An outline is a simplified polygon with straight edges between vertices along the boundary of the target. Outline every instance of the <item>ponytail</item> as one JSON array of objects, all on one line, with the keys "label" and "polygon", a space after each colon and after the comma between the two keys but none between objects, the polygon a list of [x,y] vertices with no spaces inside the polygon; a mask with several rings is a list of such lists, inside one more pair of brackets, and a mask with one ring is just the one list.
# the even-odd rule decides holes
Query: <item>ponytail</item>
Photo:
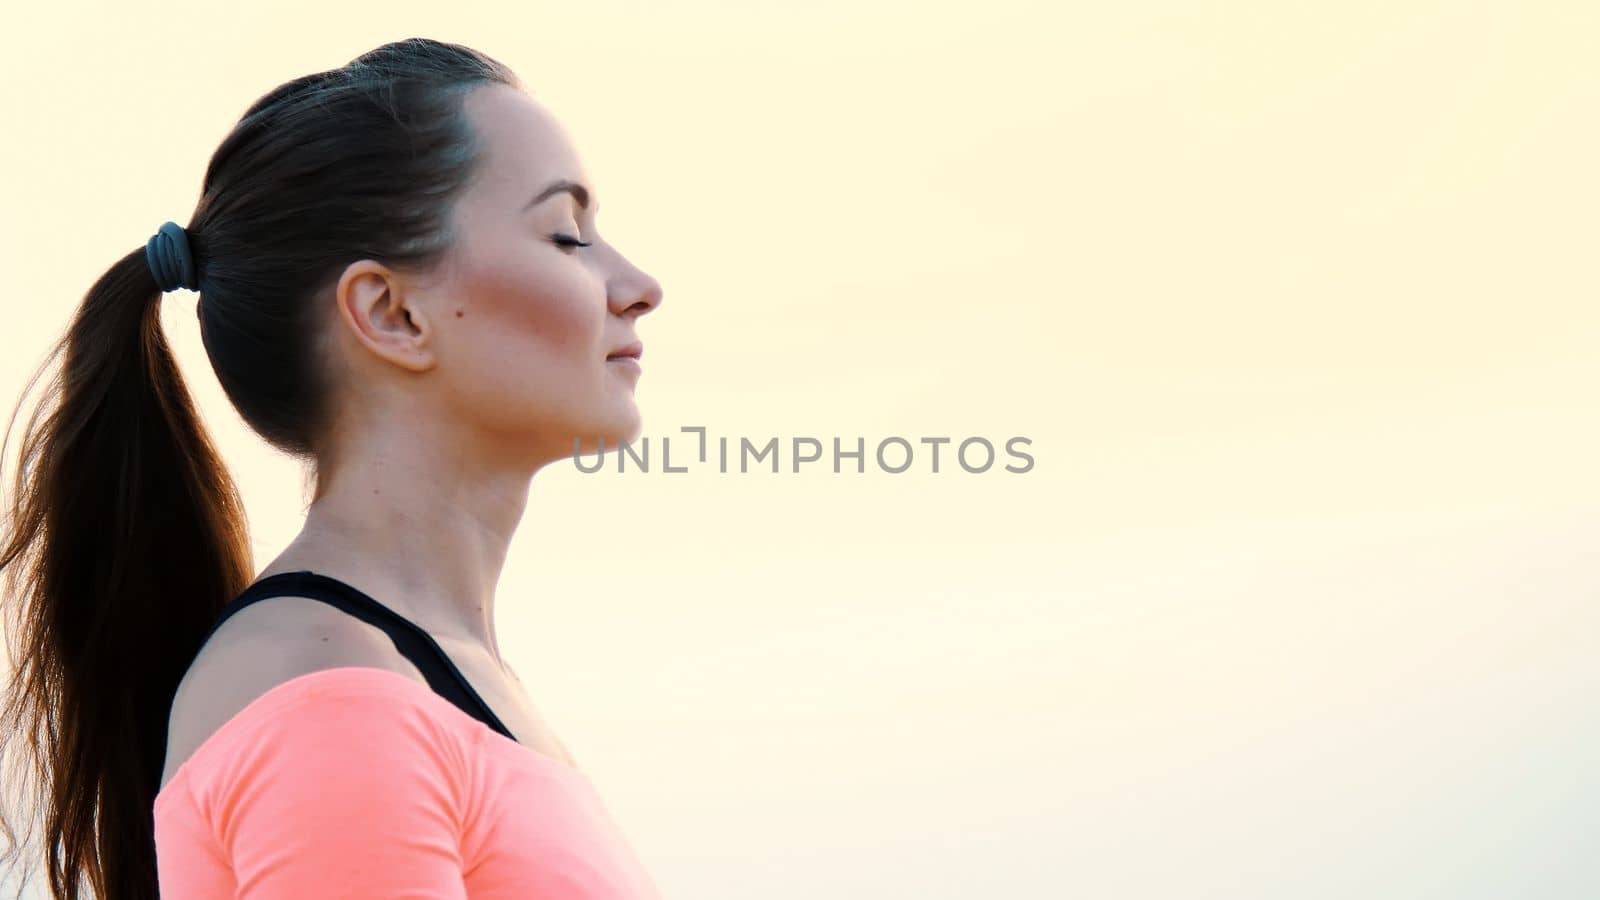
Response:
[{"label": "ponytail", "polygon": [[[34,380],[58,362],[51,388],[25,430],[0,558],[12,679],[0,707],[0,784],[9,789],[26,779],[35,786],[23,805],[41,815],[50,889],[55,900],[78,900],[91,887],[100,900],[157,899],[153,806],[165,760],[168,716],[177,686],[223,607],[249,585],[254,573],[242,502],[196,414],[160,325],[162,286],[199,286],[199,334],[218,382],[243,421],[275,448],[317,467],[334,418],[335,389],[322,339],[328,307],[319,296],[351,262],[369,258],[421,272],[436,267],[453,245],[451,209],[475,173],[482,148],[462,104],[467,93],[485,84],[521,85],[511,69],[470,47],[412,37],[377,47],[338,68],[294,78],[256,99],[212,155],[189,226],[165,225],[147,246],[126,255],[98,280]],[[0,815],[8,845],[0,866],[24,852],[13,827]]]},{"label": "ponytail", "polygon": [[[89,290],[68,329],[30,381],[26,395],[47,369],[56,368],[49,389],[25,428],[0,553],[11,677],[0,710],[0,753],[7,785],[32,782],[22,808],[43,819],[43,847],[52,898],[78,900],[86,886],[101,900],[156,900],[152,805],[164,764],[168,716],[175,689],[224,603],[248,585],[254,570],[243,509],[234,484],[201,423],[161,327],[159,290],[142,247],[116,262]],[[6,864],[28,844],[8,820],[0,819],[7,841]],[[5,435],[7,447],[19,411],[14,410]]]}]

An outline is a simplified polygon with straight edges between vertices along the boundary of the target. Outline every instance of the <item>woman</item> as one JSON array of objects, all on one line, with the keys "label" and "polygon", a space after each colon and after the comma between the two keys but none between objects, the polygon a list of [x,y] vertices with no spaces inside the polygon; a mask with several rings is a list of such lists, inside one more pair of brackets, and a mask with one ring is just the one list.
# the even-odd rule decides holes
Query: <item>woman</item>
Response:
[{"label": "woman", "polygon": [[[225,897],[634,898],[658,896],[588,780],[536,711],[496,644],[494,589],[533,474],[547,463],[639,436],[637,319],[661,303],[662,287],[596,234],[597,198],[564,131],[502,64],[465,47],[417,38],[384,45],[337,69],[291,80],[254,103],[212,157],[190,225],[168,223],[93,285],[56,352],[64,364],[53,411],[28,422],[3,566],[13,609],[15,675],[5,710],[8,742],[23,734],[40,783],[52,895],[176,899]],[[235,409],[270,444],[307,462],[316,486],[302,533],[257,573],[235,488],[197,417],[160,327],[158,298],[179,286],[195,291],[206,354]]]}]

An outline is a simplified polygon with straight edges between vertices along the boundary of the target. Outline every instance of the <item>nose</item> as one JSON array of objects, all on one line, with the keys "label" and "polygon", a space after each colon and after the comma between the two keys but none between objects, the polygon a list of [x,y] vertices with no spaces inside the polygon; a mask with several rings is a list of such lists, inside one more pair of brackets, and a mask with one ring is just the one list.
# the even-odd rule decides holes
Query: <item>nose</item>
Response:
[{"label": "nose", "polygon": [[615,281],[608,302],[613,313],[622,317],[637,318],[653,310],[660,305],[663,297],[663,290],[659,281],[649,274],[630,266],[631,272]]}]

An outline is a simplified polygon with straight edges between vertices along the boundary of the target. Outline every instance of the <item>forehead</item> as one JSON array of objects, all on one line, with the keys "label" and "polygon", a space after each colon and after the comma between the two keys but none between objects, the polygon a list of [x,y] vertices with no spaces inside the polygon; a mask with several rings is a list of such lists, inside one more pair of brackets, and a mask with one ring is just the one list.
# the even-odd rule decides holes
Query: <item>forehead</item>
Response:
[{"label": "forehead", "polygon": [[561,177],[588,184],[581,161],[566,130],[545,107],[523,92],[510,86],[495,84],[474,89],[465,99],[465,109],[479,140],[482,154],[478,175],[478,188],[491,195],[506,193],[502,200],[519,206],[551,181]]}]

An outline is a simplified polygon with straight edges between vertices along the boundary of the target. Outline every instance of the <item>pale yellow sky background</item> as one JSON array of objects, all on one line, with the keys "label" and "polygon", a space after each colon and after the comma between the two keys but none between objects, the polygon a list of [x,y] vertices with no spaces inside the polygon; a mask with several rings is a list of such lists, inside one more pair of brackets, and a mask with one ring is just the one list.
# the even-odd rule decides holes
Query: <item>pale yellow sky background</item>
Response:
[{"label": "pale yellow sky background", "polygon": [[[665,286],[665,304],[638,328],[649,349],[638,393],[652,442],[697,424],[716,436],[845,438],[1030,437],[1033,472],[929,472],[922,454],[908,474],[785,473],[581,474],[563,465],[540,474],[499,590],[500,646],[592,777],[669,898],[1560,898],[1600,895],[1599,827],[1600,427],[1595,217],[1600,205],[1600,8],[1591,3],[835,3],[47,4],[16,11],[0,86],[6,129],[0,246],[11,302],[0,386],[11,400],[94,278],[168,219],[188,221],[210,153],[249,103],[276,84],[414,34],[467,43],[508,62],[569,127],[604,203],[599,228]],[[293,537],[301,516],[297,469],[240,425],[203,356],[189,292],[165,298],[169,336],[246,499],[261,564]]]}]

